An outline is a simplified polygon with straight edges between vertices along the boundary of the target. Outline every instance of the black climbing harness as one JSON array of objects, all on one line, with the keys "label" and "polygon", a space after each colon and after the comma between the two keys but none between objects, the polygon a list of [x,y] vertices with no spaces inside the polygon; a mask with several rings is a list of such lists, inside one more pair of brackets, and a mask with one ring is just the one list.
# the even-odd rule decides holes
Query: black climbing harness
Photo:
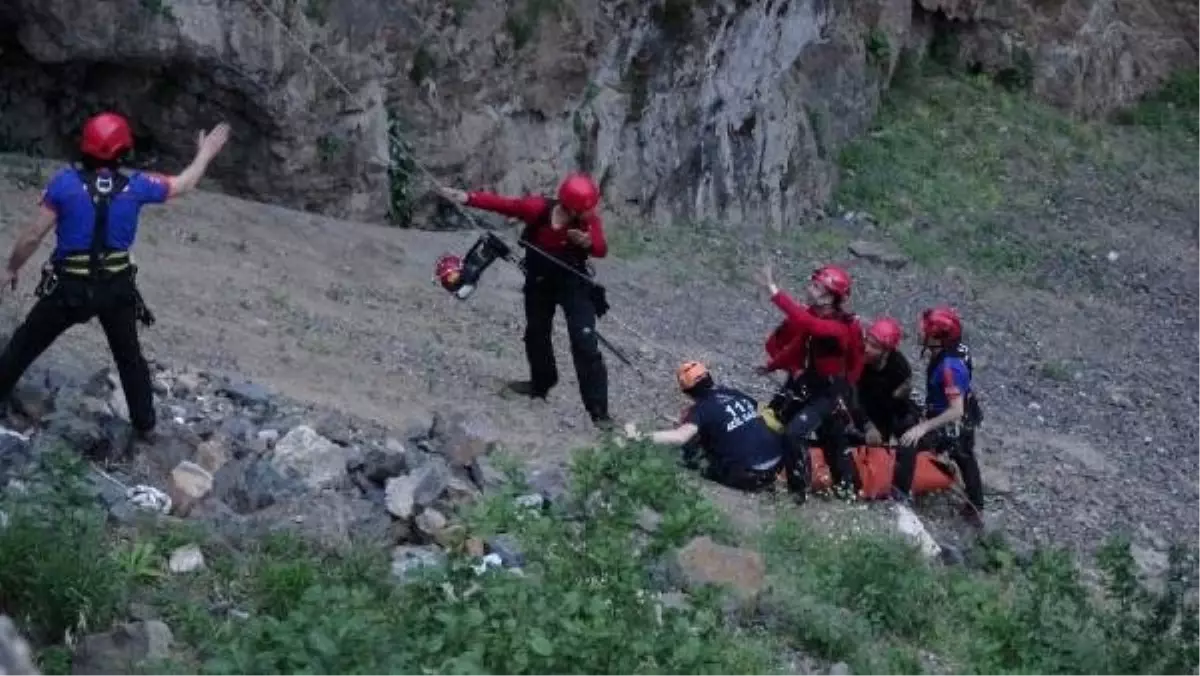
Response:
[{"label": "black climbing harness", "polygon": [[50,260],[43,265],[41,277],[34,294],[39,298],[48,297],[58,289],[61,274],[98,280],[124,273],[129,275],[133,290],[137,320],[147,326],[152,326],[157,320],[146,304],[136,282],[137,268],[128,250],[111,250],[107,248],[109,213],[112,198],[127,188],[129,178],[118,171],[110,175],[102,175],[90,170],[77,170],[77,174],[85,186],[93,203],[94,215],[93,229],[90,247],[86,253],[68,253],[59,260]]}]

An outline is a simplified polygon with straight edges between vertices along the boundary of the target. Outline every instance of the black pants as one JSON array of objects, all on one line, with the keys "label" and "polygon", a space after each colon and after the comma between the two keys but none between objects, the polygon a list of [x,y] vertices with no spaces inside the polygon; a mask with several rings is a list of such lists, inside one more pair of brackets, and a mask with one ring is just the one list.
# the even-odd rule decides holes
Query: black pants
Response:
[{"label": "black pants", "polygon": [[94,282],[62,275],[57,286],[49,295],[38,300],[24,321],[15,331],[0,357],[0,401],[7,400],[17,382],[32,363],[63,333],[74,325],[88,322],[92,317],[97,317],[106,337],[118,371],[134,428],[144,432],[154,428],[156,420],[148,365],[143,355],[137,333],[137,294],[132,275],[124,274]]},{"label": "black pants", "polygon": [[910,497],[918,450],[923,448],[946,452],[959,468],[961,473],[968,499],[977,510],[983,511],[984,505],[981,475],[975,451],[975,427],[953,423],[927,434],[913,446],[901,446],[897,448],[896,462],[893,480],[893,488],[904,500]]},{"label": "black pants", "polygon": [[860,396],[861,413],[856,417],[858,424],[865,429],[868,422],[877,429],[884,443],[894,436],[898,437],[920,420],[920,411],[916,404],[906,399],[902,400],[886,395],[886,399],[866,399],[872,394],[863,392]]},{"label": "black pants", "polygon": [[524,304],[526,323],[524,339],[533,392],[537,396],[543,396],[559,382],[552,341],[553,320],[558,306],[562,307],[566,319],[571,352],[579,384],[581,398],[586,409],[593,419],[608,419],[608,389],[606,368],[595,331],[596,311],[588,283],[565,274],[548,274],[529,278],[524,288]]},{"label": "black pants", "polygon": [[826,386],[812,394],[799,408],[791,419],[786,423],[785,470],[790,491],[802,494],[809,488],[809,436],[817,431],[818,442],[823,452],[826,463],[830,470],[834,484],[851,490],[856,484],[854,465],[846,434],[846,425],[840,418],[839,407],[843,400],[840,390],[833,386]]},{"label": "black pants", "polygon": [[[698,441],[694,440],[682,448],[682,460],[684,465],[690,469],[700,469],[702,476],[706,479],[740,491],[754,492],[770,488],[775,482],[775,468],[759,470],[747,467],[734,466],[721,462],[704,448]],[[705,462],[701,463],[702,458]]]}]

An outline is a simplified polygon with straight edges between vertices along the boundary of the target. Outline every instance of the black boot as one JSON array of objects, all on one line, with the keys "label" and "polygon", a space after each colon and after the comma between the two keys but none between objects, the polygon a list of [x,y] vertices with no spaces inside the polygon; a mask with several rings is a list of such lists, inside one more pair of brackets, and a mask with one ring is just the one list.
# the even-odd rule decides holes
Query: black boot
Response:
[{"label": "black boot", "polygon": [[539,399],[546,399],[548,393],[545,389],[535,388],[531,381],[514,381],[507,384],[507,389],[516,394],[527,397]]}]

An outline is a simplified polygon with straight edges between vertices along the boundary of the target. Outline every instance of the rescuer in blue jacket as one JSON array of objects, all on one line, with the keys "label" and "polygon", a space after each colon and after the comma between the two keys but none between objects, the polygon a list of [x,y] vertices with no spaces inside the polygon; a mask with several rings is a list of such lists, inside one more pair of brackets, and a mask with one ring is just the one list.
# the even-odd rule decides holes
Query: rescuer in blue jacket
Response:
[{"label": "rescuer in blue jacket", "polygon": [[156,424],[149,371],[137,334],[137,321],[150,325],[154,320],[142,301],[135,282],[136,269],[129,255],[137,234],[141,206],[161,203],[194,188],[229,137],[229,125],[221,123],[208,133],[199,133],[197,153],[191,164],[178,176],[161,176],[136,171],[122,172],[121,165],[134,144],[130,124],[121,116],[107,111],[88,119],[83,126],[78,166],[66,166],[54,175],[41,195],[39,212],[33,222],[17,236],[0,287],[16,290],[19,272],[53,227],[57,241],[37,289],[38,300],[22,324],[16,329],[0,357],[0,401],[7,401],[15,384],[31,364],[69,327],[98,318],[109,344],[126,397],[132,425],[141,439],[149,438]]}]

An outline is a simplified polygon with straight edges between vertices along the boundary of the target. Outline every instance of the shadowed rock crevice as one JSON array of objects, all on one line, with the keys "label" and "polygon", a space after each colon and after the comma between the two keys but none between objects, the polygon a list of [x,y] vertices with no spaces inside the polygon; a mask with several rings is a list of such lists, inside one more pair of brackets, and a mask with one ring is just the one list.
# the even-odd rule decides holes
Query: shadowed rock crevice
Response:
[{"label": "shadowed rock crevice", "polygon": [[387,213],[387,169],[386,116],[375,65],[366,49],[343,56],[322,58],[355,96],[349,98],[323,71],[314,69],[292,42],[331,36],[334,29],[301,12],[275,9],[289,26],[285,29],[250,3],[195,2],[91,4],[78,8],[62,4],[15,2],[0,10],[0,149],[67,159],[74,156],[82,121],[101,110],[114,110],[131,119],[136,140],[135,166],[170,172],[182,170],[194,155],[196,133],[224,119],[234,124],[235,142],[215,161],[209,176],[224,192],[253,199],[273,201],[291,207],[368,218]]}]

